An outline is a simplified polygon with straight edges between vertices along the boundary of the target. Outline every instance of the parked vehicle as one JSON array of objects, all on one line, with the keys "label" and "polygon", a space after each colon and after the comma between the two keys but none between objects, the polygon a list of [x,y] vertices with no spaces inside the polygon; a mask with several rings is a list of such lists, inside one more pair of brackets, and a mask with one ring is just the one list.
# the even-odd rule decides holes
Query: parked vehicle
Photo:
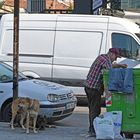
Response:
[{"label": "parked vehicle", "polygon": [[[117,61],[123,63],[127,63],[129,67],[140,67],[140,31],[139,26],[129,20],[121,18],[108,16],[94,15],[87,15],[65,14],[20,14],[19,41],[19,65],[20,71],[24,73],[27,77],[39,78],[56,82],[66,85],[71,86],[82,86],[90,67],[92,63],[99,54],[105,53],[112,47],[117,47],[122,49],[123,57]],[[0,60],[12,65],[13,55],[13,14],[6,14],[2,16],[0,23]]]},{"label": "parked vehicle", "polygon": [[[70,89],[65,86],[51,82],[35,79],[30,79],[23,75],[24,74],[19,73],[18,77],[19,87],[19,93],[18,91],[19,97],[29,97],[34,99],[38,99],[40,103],[40,113],[38,113],[47,117],[47,121],[51,123],[52,122],[60,120],[72,114],[74,109],[76,106],[77,100]],[[4,63],[0,62],[0,119],[3,121],[10,121],[11,117],[11,105],[13,98],[13,89],[12,91],[13,85],[13,73],[12,68],[8,65]]]}]

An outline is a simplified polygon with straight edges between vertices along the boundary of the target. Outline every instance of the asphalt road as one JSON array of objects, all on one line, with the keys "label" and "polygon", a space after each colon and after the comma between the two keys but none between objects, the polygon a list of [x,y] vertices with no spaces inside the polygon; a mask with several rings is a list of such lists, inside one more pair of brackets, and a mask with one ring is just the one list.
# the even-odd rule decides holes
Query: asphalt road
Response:
[{"label": "asphalt road", "polygon": [[[15,128],[15,130],[11,130],[9,126],[9,123],[5,123],[1,122],[0,125],[0,140],[37,140],[85,140],[88,128],[88,112],[87,107],[77,107],[72,115],[60,121],[55,123],[54,125],[56,125],[56,128],[46,128],[45,130],[41,131],[40,131],[36,134],[35,134],[31,132],[30,134],[26,134],[25,131],[20,128]],[[93,138],[91,139],[93,140]]]},{"label": "asphalt road", "polygon": [[[55,123],[54,125],[56,125],[56,128],[46,128],[45,130],[41,131],[40,131],[36,134],[35,134],[32,132],[29,133],[31,134],[26,134],[25,131],[20,128],[15,128],[15,130],[11,130],[10,126],[9,128],[9,123],[6,123],[0,122],[0,140],[38,140],[95,140],[95,138],[87,138],[88,124],[88,108],[86,107],[76,107],[76,108],[73,114],[70,116],[62,120]],[[140,135],[135,135],[135,139],[140,139]],[[104,110],[106,109],[102,109],[102,112],[106,111]]]}]

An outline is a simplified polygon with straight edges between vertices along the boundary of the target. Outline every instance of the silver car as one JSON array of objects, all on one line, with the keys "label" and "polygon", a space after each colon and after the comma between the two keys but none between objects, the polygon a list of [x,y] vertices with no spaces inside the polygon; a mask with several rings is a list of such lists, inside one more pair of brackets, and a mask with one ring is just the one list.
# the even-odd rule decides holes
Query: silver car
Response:
[{"label": "silver car", "polygon": [[[40,103],[40,114],[46,116],[49,123],[60,120],[72,114],[77,103],[77,100],[70,89],[65,86],[51,82],[41,80],[37,79],[30,79],[24,76],[23,74],[19,73],[18,80],[19,85],[18,90],[19,88],[18,95],[20,97],[28,97],[36,99],[38,99]],[[13,98],[13,69],[8,65],[4,63],[0,62],[0,117],[2,121],[10,121],[11,117],[11,105]]]}]

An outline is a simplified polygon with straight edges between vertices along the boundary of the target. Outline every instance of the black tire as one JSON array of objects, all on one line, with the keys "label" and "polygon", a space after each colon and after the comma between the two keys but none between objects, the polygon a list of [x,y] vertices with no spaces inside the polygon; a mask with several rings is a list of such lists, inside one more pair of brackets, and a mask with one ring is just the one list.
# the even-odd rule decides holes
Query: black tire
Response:
[{"label": "black tire", "polygon": [[126,138],[133,139],[134,134],[132,133],[124,133],[125,137]]},{"label": "black tire", "polygon": [[12,112],[11,107],[12,103],[10,102],[11,103],[7,103],[4,107],[2,111],[2,117],[3,121],[8,122],[10,122],[12,116]]}]

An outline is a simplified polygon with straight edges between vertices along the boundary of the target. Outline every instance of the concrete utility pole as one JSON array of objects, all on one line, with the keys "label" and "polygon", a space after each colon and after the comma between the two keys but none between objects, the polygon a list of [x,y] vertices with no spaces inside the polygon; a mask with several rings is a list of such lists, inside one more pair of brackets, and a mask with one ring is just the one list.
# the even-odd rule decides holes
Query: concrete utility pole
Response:
[{"label": "concrete utility pole", "polygon": [[18,96],[18,69],[19,53],[19,0],[14,0],[14,24],[13,22],[14,26],[13,39],[13,100],[15,100]]}]

